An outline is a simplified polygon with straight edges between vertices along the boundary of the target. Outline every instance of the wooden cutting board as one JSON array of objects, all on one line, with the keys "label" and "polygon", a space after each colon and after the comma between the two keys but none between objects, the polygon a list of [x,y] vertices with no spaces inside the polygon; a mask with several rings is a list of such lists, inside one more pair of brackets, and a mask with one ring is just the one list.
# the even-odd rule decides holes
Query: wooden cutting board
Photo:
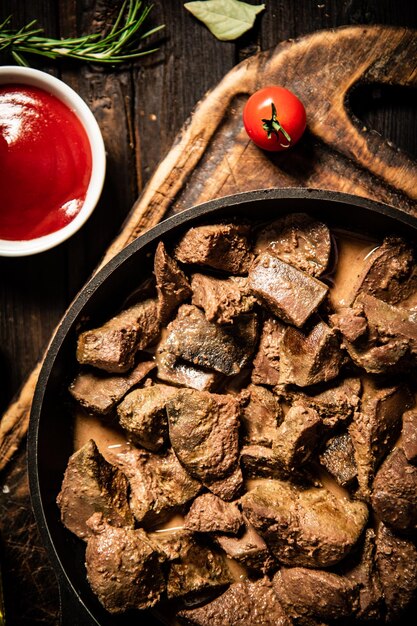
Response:
[{"label": "wooden cutting board", "polygon": [[[275,49],[253,56],[237,66],[198,104],[166,157],[159,166],[103,260],[101,266],[145,230],[167,216],[207,200],[234,193],[273,187],[313,187],[342,191],[382,201],[417,216],[417,163],[378,134],[367,129],[349,110],[348,94],[359,83],[377,83],[415,87],[417,83],[417,32],[402,28],[357,26],[319,32],[278,45]],[[21,578],[33,576],[34,568],[39,573],[31,601],[54,615],[58,605],[53,580],[31,516],[24,455],[22,451],[7,470],[13,499],[3,493],[1,501],[3,518],[7,510],[8,528],[8,548],[12,545],[17,569]],[[291,150],[279,154],[264,153],[250,142],[243,128],[241,114],[248,95],[266,84],[280,84],[294,91],[306,106],[308,128],[302,140]],[[0,469],[5,467],[26,434],[31,401],[38,371],[38,367],[29,378],[16,402],[8,409],[0,424]]]}]

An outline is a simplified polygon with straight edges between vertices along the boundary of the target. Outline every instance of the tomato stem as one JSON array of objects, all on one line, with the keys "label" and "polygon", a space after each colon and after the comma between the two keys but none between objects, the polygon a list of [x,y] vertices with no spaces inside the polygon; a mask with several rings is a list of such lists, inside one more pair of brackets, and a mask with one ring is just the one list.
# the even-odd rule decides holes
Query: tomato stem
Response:
[{"label": "tomato stem", "polygon": [[270,119],[262,119],[263,125],[263,129],[266,131],[268,139],[270,139],[272,134],[276,135],[277,139],[280,140],[279,133],[281,132],[284,136],[288,143],[289,144],[284,144],[279,141],[280,145],[285,148],[289,147],[292,141],[291,137],[280,123],[277,117],[277,111],[274,103],[272,101],[271,105],[272,111]]}]

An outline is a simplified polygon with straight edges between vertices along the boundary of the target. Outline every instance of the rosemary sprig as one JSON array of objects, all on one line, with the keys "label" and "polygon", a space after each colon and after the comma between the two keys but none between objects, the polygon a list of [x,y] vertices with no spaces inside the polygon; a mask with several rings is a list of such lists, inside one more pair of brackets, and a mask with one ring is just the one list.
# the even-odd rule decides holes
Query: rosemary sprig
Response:
[{"label": "rosemary sprig", "polygon": [[153,6],[142,7],[142,0],[124,0],[121,8],[115,21],[108,34],[103,35],[99,33],[85,35],[77,38],[56,39],[42,36],[42,29],[36,26],[36,19],[16,31],[10,28],[11,15],[0,24],[0,52],[9,50],[16,62],[27,67],[26,54],[40,55],[51,59],[64,58],[69,58],[97,63],[119,64],[156,51],[156,49],[138,51],[138,46],[142,40],[164,28],[163,24],[143,33],[141,29]]}]

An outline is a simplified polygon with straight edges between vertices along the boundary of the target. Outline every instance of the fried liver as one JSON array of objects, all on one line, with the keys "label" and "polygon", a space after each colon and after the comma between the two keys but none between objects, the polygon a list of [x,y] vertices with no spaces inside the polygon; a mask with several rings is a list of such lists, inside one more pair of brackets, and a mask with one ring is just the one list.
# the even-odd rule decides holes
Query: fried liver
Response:
[{"label": "fried liver", "polygon": [[411,410],[403,413],[402,440],[402,447],[406,457],[409,462],[413,463],[417,462],[417,410]]},{"label": "fried liver", "polygon": [[230,277],[226,279],[219,278],[198,273],[192,275],[191,286],[193,294],[192,299],[192,303],[204,310],[207,320],[220,324],[224,324],[233,323],[234,319],[240,315],[249,312],[253,307],[256,301],[254,297],[248,293],[247,278],[243,277]]},{"label": "fried liver", "polygon": [[360,492],[363,497],[369,498],[371,485],[376,469],[397,438],[400,432],[402,414],[413,405],[414,401],[408,389],[405,385],[390,387],[382,387],[368,380],[364,392],[360,409],[354,413],[353,421],[349,427],[349,431],[355,451],[355,458]]},{"label": "fried liver", "polygon": [[323,487],[302,488],[285,481],[266,479],[254,488],[243,495],[241,499],[243,512],[265,540],[272,553],[281,563],[292,566],[302,566],[315,568],[328,567],[338,562],[346,556],[359,538],[367,521],[368,511],[364,503],[337,497]]},{"label": "fried liver", "polygon": [[413,541],[405,537],[398,536],[382,523],[378,527],[376,538],[376,561],[385,601],[387,621],[401,618],[404,612],[414,599],[417,588],[417,548]]},{"label": "fried liver", "polygon": [[308,274],[267,253],[264,253],[257,257],[249,273],[249,287],[254,294],[266,308],[283,320],[298,327],[302,327],[307,320],[317,309],[328,293],[328,287]]},{"label": "fried liver", "polygon": [[112,462],[124,472],[130,484],[130,506],[135,518],[140,525],[150,526],[161,523],[174,513],[182,510],[185,504],[197,496],[201,489],[201,484],[190,476],[180,463],[171,449],[163,454],[155,454],[127,445],[123,450],[117,449],[112,451]]},{"label": "fried liver", "polygon": [[184,525],[187,530],[206,533],[220,532],[224,533],[237,534],[243,523],[243,517],[236,504],[231,502],[224,502],[222,499],[211,493],[205,493],[196,498],[193,502],[185,518]]},{"label": "fried liver", "polygon": [[409,463],[402,448],[395,448],[385,460],[378,471],[373,483],[372,506],[379,518],[387,525],[399,531],[412,531],[417,529],[417,467]]},{"label": "fried liver", "polygon": [[177,391],[175,387],[159,384],[135,390],[129,393],[117,408],[117,412],[120,424],[127,433],[129,437],[136,445],[140,445],[151,451],[157,451],[167,444],[168,440],[168,422],[166,412],[166,404],[169,399],[174,396]]},{"label": "fried liver", "polygon": [[185,233],[175,247],[174,254],[175,258],[183,263],[206,266],[233,274],[246,274],[253,259],[248,238],[251,229],[244,225],[230,223],[226,224],[205,225],[191,228]]},{"label": "fried liver", "polygon": [[365,336],[368,330],[368,323],[362,306],[357,306],[353,307],[342,307],[337,313],[330,315],[329,319],[332,327],[338,329],[346,340],[352,343],[354,343]]},{"label": "fried liver", "polygon": [[248,445],[260,445],[272,447],[273,443],[277,436],[278,426],[281,422],[283,418],[283,414],[282,409],[275,395],[270,391],[261,386],[251,385],[241,392],[242,402],[243,406],[241,414],[242,430],[242,441]]},{"label": "fried liver", "polygon": [[259,384],[275,386],[279,383],[279,371],[280,349],[281,341],[286,327],[281,321],[273,317],[268,317],[264,322],[258,350],[253,360],[252,381],[255,384]]},{"label": "fried liver", "polygon": [[303,213],[291,213],[269,224],[259,232],[254,249],[256,255],[266,251],[272,255],[299,269],[304,271],[313,276],[317,277],[324,273],[328,266],[331,252],[331,237],[329,229],[324,223],[318,221]]},{"label": "fried liver", "polygon": [[100,515],[95,514],[89,521],[91,531],[86,550],[86,561],[87,577],[92,589],[105,609],[113,614],[119,614],[131,609],[144,609],[153,607],[160,599],[166,588],[165,580],[160,565],[159,556],[149,541],[145,532],[141,529],[116,528],[106,523]]},{"label": "fried liver", "polygon": [[168,322],[177,308],[181,304],[191,296],[191,288],[188,280],[185,274],[174,259],[170,257],[166,250],[164,243],[160,241],[157,247],[154,258],[154,272],[158,297],[158,316],[161,323],[164,324]]},{"label": "fried liver", "polygon": [[273,453],[280,463],[287,469],[297,468],[308,460],[318,443],[322,427],[322,421],[318,414],[315,410],[304,405],[294,405],[288,411],[278,429],[277,435],[273,443]]},{"label": "fried liver", "polygon": [[111,373],[125,373],[134,366],[134,360],[136,352],[147,347],[155,342],[159,336],[160,328],[157,312],[157,300],[148,299],[128,308],[106,322],[103,326],[81,333],[78,338],[76,355],[79,363],[83,365],[90,365]]},{"label": "fried liver", "polygon": [[300,567],[289,568],[283,567],[275,575],[273,581],[274,588],[281,604],[288,614],[295,619],[312,618],[322,620],[337,620],[350,617],[355,614],[358,608],[358,599],[359,585],[354,582],[334,573],[325,571]]},{"label": "fried liver", "polygon": [[192,609],[180,611],[177,616],[181,623],[190,626],[291,626],[292,622],[287,616],[279,602],[269,579],[265,578],[253,582],[248,580],[234,583],[221,595],[211,602],[200,607]]},{"label": "fried liver", "polygon": [[327,441],[324,449],[319,456],[320,464],[332,475],[339,485],[343,487],[349,487],[355,482],[357,475],[357,470],[354,453],[354,449],[351,437],[348,432],[343,432],[332,437]]},{"label": "fried liver", "polygon": [[320,320],[308,333],[289,326],[285,331],[281,343],[280,374],[279,384],[294,384],[300,387],[308,386],[329,381],[338,375],[342,365],[343,359],[338,337],[335,331]]},{"label": "fried liver", "polygon": [[229,557],[237,561],[254,572],[265,574],[276,568],[277,564],[275,560],[272,556],[265,542],[252,525],[245,518],[244,525],[240,530],[238,536],[231,536],[223,534],[219,534],[214,538],[218,544]]},{"label": "fried liver", "polygon": [[87,371],[83,371],[79,373],[71,384],[69,388],[71,394],[87,411],[104,415],[109,413],[123,397],[151,371],[156,365],[154,361],[141,361],[127,375],[109,375],[101,372]]},{"label": "fried liver", "polygon": [[167,349],[166,341],[164,338],[157,347],[155,358],[157,369],[158,378],[163,381],[171,384],[204,391],[211,391],[216,388],[222,376],[217,372],[205,370],[194,366],[179,359]]},{"label": "fried liver", "polygon": [[[238,438],[240,407],[238,400],[231,395],[220,395],[192,390],[182,389],[167,404],[167,410],[169,421],[169,433],[172,446],[180,461],[191,475],[202,482],[206,487],[227,500],[233,499],[242,485],[242,476],[238,466],[239,450]],[[236,475],[237,480],[233,480],[225,494],[220,482],[225,481],[232,475]]]},{"label": "fried liver", "polygon": [[71,531],[84,540],[91,534],[86,522],[95,513],[102,513],[106,521],[116,526],[133,527],[134,521],[128,502],[128,493],[129,485],[126,476],[118,469],[106,461],[99,451],[94,441],[90,440],[70,457],[64,476],[60,493],[57,498],[57,504],[60,509],[62,523]]}]

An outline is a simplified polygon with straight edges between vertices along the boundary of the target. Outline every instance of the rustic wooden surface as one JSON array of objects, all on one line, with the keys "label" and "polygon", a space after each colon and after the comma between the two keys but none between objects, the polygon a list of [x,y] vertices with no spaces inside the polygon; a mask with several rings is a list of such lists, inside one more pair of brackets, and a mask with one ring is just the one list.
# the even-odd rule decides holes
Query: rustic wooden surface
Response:
[{"label": "rustic wooden surface", "polygon": [[[133,235],[135,223],[145,227],[169,210],[179,210],[200,200],[253,187],[280,185],[306,185],[340,189],[379,197],[414,213],[416,205],[415,162],[392,146],[400,146],[415,159],[417,152],[416,92],[402,86],[416,84],[416,42],[405,30],[384,37],[374,28],[361,37],[328,33],[320,46],[316,36],[299,43],[287,43],[273,53],[258,54],[289,38],[295,38],[320,29],[344,25],[384,25],[417,28],[417,8],[413,2],[349,1],[270,0],[255,29],[236,43],[220,43],[182,8],[177,0],[156,1],[151,21],[168,26],[159,40],[160,51],[137,64],[112,72],[89,66],[61,65],[37,66],[59,75],[79,92],[90,105],[102,129],[108,154],[108,171],[104,195],[93,217],[80,233],[55,250],[28,259],[0,259],[0,369],[2,376],[0,407],[2,413],[35,364],[66,307],[98,263],[160,160],[168,153],[172,141],[198,100],[211,88],[220,105],[204,120],[196,113],[180,137],[180,146],[158,171],[158,178],[136,206],[126,241]],[[54,578],[39,542],[29,507],[23,445],[2,475],[0,506],[1,558],[9,624],[56,624],[58,612],[57,593]],[[312,90],[317,88],[313,72],[320,73],[320,86],[327,81],[328,88],[308,111],[310,131],[295,152],[268,158],[249,145],[237,122],[245,95],[265,79],[276,78],[292,87],[309,104]],[[49,34],[67,36],[102,26],[118,4],[109,1],[69,0],[42,2],[38,0],[4,0],[0,7],[0,20],[12,12],[18,26],[36,17]],[[351,122],[344,118],[342,97],[360,75],[384,84],[360,87],[350,95]],[[191,143],[194,149],[181,178],[181,150]],[[240,61],[247,59],[242,70],[231,73],[217,89],[216,84]],[[303,55],[294,53],[304,45]],[[177,184],[172,205],[173,183]],[[169,172],[176,165],[174,178]]]}]

